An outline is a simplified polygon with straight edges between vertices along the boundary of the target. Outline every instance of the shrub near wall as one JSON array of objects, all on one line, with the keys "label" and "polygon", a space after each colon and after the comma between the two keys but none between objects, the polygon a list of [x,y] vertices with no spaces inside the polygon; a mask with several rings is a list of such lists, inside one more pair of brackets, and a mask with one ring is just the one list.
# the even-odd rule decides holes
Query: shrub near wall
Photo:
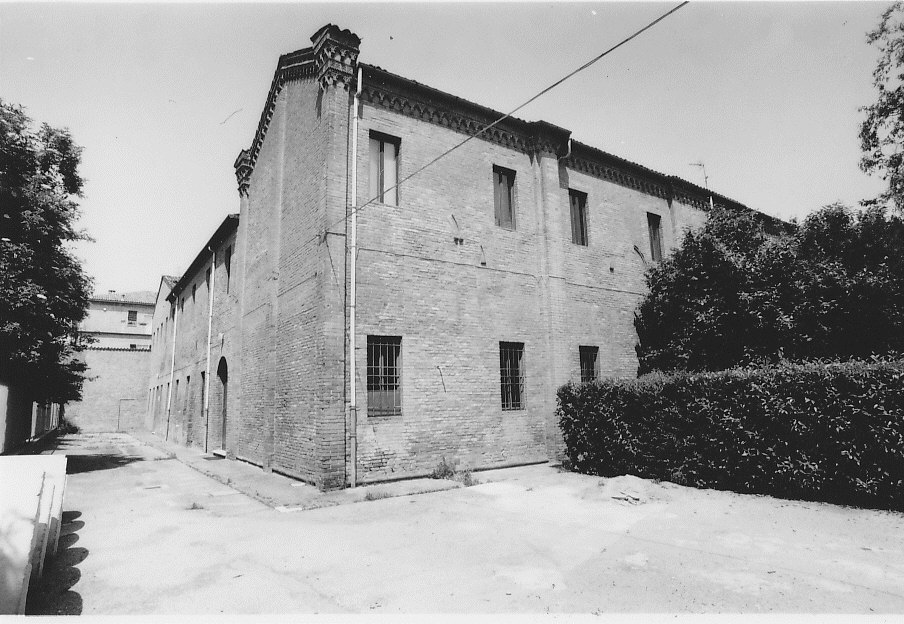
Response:
[{"label": "shrub near wall", "polygon": [[609,380],[561,387],[558,392],[558,412],[569,462],[576,471],[592,475],[613,476],[627,473],[693,486],[904,511],[904,361],[785,365],[758,369],[731,369],[715,373],[646,376],[635,380]]}]

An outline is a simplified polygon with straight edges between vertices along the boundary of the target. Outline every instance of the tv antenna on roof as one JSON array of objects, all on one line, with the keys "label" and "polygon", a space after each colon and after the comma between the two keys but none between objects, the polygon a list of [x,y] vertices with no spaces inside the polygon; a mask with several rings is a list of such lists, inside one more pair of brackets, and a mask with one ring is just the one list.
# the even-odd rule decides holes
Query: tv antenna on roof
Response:
[{"label": "tv antenna on roof", "polygon": [[[704,182],[706,190],[709,191],[708,182],[708,176],[706,172],[705,165],[701,160],[700,162],[690,163],[688,165],[701,167],[704,177]],[[714,209],[713,200],[712,194],[710,192],[710,206],[712,211]]]}]

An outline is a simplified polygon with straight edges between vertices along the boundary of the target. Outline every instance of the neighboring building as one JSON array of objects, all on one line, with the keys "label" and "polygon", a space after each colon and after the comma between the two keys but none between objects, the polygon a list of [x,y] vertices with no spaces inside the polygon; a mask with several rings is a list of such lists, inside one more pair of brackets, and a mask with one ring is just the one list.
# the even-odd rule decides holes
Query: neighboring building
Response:
[{"label": "neighboring building", "polygon": [[153,292],[147,291],[121,293],[111,290],[104,294],[95,294],[89,300],[88,315],[80,325],[79,332],[82,336],[92,337],[94,341],[90,346],[94,349],[126,349],[149,350],[151,343],[151,322],[154,312],[155,301]]},{"label": "neighboring building", "polygon": [[[149,383],[146,387],[148,409],[145,423],[147,428],[164,438],[210,450],[223,448],[223,432],[227,418],[227,406],[237,415],[238,407],[228,392],[229,366],[239,356],[235,349],[235,317],[237,313],[236,278],[232,271],[238,215],[228,215],[181,278],[164,277],[157,295],[157,304],[153,322],[153,339]],[[210,374],[210,411],[205,401],[208,374]],[[210,269],[214,251],[217,258],[214,272]],[[211,292],[215,293],[213,307],[210,298]],[[173,358],[174,332],[176,352]]]},{"label": "neighboring building", "polygon": [[89,300],[88,315],[79,327],[79,335],[93,339],[82,355],[88,367],[81,401],[66,404],[65,419],[85,431],[113,431],[130,429],[141,426],[145,409],[144,401],[151,339],[151,324],[155,307],[154,293],[150,291],[123,293],[109,291],[103,294],[95,294]]},{"label": "neighboring building", "polygon": [[[709,203],[747,210],[736,202],[675,177],[667,176],[570,139],[570,131],[548,123],[507,119],[394,189],[396,183],[498,118],[502,114],[358,61],[359,37],[330,24],[313,35],[313,46],[280,57],[254,141],[235,161],[241,214],[228,217],[168,295],[159,295],[154,320],[154,367],[148,390],[148,422],[159,435],[225,453],[324,487],[429,474],[442,460],[467,470],[546,461],[558,456],[562,445],[555,416],[555,389],[567,381],[636,374],[634,311],[644,292],[644,270],[674,246],[685,229],[702,225]],[[361,86],[357,133],[353,133],[353,93]],[[357,237],[356,275],[353,282],[350,246]],[[354,341],[354,410],[349,349]]]}]

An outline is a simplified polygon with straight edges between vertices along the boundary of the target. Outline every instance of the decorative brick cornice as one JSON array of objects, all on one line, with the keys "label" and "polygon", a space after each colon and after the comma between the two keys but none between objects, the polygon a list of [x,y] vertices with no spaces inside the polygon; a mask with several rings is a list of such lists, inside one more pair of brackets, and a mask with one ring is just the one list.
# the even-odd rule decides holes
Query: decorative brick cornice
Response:
[{"label": "decorative brick cornice", "polygon": [[250,183],[250,179],[253,168],[250,156],[250,151],[246,149],[240,152],[234,163],[235,172],[239,193],[241,197],[247,197]]},{"label": "decorative brick cornice", "polygon": [[[709,210],[711,196],[715,205],[746,210],[751,210],[740,203],[676,177],[663,174],[587,145],[569,141],[571,131],[543,121],[529,122],[511,116],[487,130],[483,131],[503,115],[499,112],[391,73],[379,67],[358,63],[360,37],[329,23],[311,37],[313,46],[280,57],[251,148],[241,152],[235,162],[239,192],[243,197],[249,193],[251,175],[275,109],[276,99],[287,80],[316,77],[321,88],[341,87],[346,91],[355,87],[357,66],[363,69],[362,101],[398,114],[450,129],[468,136],[480,135],[481,139],[530,155],[544,153],[563,158],[567,167],[653,196],[683,203],[704,211]],[[763,214],[763,219],[781,229],[788,224]]]},{"label": "decorative brick cornice", "polygon": [[[241,152],[235,163],[237,180],[239,179],[239,189],[240,194],[247,195],[250,184],[250,177],[274,113],[277,98],[286,82],[292,80],[311,77],[315,76],[315,65],[312,48],[306,48],[288,54],[282,55],[279,60],[251,147]],[[240,180],[238,168],[244,154],[245,160],[241,163],[248,168],[242,175]]]},{"label": "decorative brick cornice", "polygon": [[572,154],[564,161],[567,167],[580,172],[661,198],[669,198],[668,186],[664,175],[631,162],[586,145],[574,142]]},{"label": "decorative brick cornice", "polygon": [[324,90],[335,85],[347,90],[355,84],[355,74],[361,41],[359,37],[347,29],[343,31],[333,24],[328,24],[317,31],[311,38],[318,82]]},{"label": "decorative brick cornice", "polygon": [[[348,30],[342,30],[331,24],[320,28],[311,38],[314,46],[283,55],[279,60],[251,147],[241,153],[235,163],[240,195],[247,196],[250,185],[250,177],[274,113],[277,97],[287,81],[306,78],[316,78],[323,89],[333,86],[340,86],[347,90],[354,85],[357,60],[361,38]],[[239,170],[240,163],[242,168],[241,174]]]},{"label": "decorative brick cornice", "polygon": [[532,143],[532,151],[538,153],[543,153],[552,154],[558,157],[562,157],[567,153],[568,143],[571,135],[571,131],[554,125],[544,121],[537,121],[529,124]]},{"label": "decorative brick cornice", "polygon": [[[364,77],[361,97],[363,101],[375,106],[416,119],[440,126],[471,136],[478,134],[502,116],[501,113],[394,74],[380,68],[363,64]],[[565,153],[569,131],[545,122],[530,123],[514,117],[510,117],[480,134],[480,138],[528,154],[538,151],[560,154]]]}]

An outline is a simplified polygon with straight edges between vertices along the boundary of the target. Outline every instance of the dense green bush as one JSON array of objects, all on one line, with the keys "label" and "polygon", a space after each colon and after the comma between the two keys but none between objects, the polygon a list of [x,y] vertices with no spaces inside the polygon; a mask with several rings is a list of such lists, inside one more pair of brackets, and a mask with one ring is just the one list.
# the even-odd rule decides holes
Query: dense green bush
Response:
[{"label": "dense green bush", "polygon": [[715,208],[702,228],[687,232],[680,246],[662,262],[650,268],[646,276],[649,292],[640,305],[635,320],[639,341],[637,349],[640,373],[717,370],[759,362],[774,362],[786,358],[798,360],[815,358],[848,359],[904,350],[904,220],[876,206],[856,212],[841,205],[829,205],[809,215],[800,226],[768,234],[763,220],[754,214]]},{"label": "dense green bush", "polygon": [[867,362],[784,364],[766,368],[740,368],[711,373],[666,375],[654,374],[634,380],[608,380],[561,387],[558,392],[558,414],[570,465],[579,472],[603,476],[630,474],[693,486],[904,511],[904,360]]}]

